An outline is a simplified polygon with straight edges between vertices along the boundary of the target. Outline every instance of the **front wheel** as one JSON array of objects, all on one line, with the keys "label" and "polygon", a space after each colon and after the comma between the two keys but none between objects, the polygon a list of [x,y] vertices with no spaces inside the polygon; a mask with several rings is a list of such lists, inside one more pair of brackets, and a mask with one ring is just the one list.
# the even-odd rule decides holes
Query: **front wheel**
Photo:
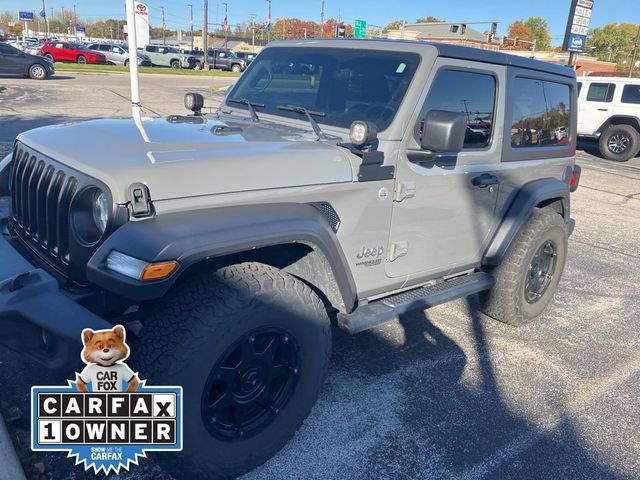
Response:
[{"label": "front wheel", "polygon": [[129,65],[129,61],[127,58],[124,62],[124,67],[128,67]]},{"label": "front wheel", "polygon": [[47,77],[47,72],[45,68],[41,65],[39,64],[35,64],[30,67],[28,72],[30,78],[38,80],[41,80]]},{"label": "front wheel", "polygon": [[604,158],[614,161],[625,162],[634,157],[640,149],[640,136],[638,132],[634,127],[624,124],[618,125],[610,125],[601,135],[599,141],[599,149]]},{"label": "front wheel", "polygon": [[535,209],[531,216],[519,233],[501,263],[493,272],[497,282],[490,290],[480,293],[481,310],[490,317],[505,323],[516,326],[524,325],[541,315],[552,300],[554,296],[565,265],[568,241],[567,229],[563,217],[550,207]]},{"label": "front wheel", "polygon": [[53,56],[51,55],[53,54],[47,53],[44,56],[46,59],[53,63],[55,61]]},{"label": "front wheel", "polygon": [[87,60],[85,56],[81,55],[80,54],[77,58],[77,63],[80,64],[86,64],[87,62]]},{"label": "front wheel", "polygon": [[309,287],[298,279],[267,265],[256,263],[243,263],[191,278],[178,286],[146,316],[139,345],[133,348],[133,361],[143,377],[149,378],[151,384],[182,385],[184,394],[184,447],[183,453],[169,456],[160,455],[158,459],[168,471],[189,478],[225,478],[237,475],[261,464],[282,448],[300,426],[314,404],[325,377],[330,355],[330,323],[323,303]]},{"label": "front wheel", "polygon": [[180,62],[176,60],[175,60],[170,63],[171,68],[176,69],[180,69],[181,67]]},{"label": "front wheel", "polygon": [[231,71],[235,73],[237,73],[241,72],[241,66],[237,64],[233,64],[231,68]]}]

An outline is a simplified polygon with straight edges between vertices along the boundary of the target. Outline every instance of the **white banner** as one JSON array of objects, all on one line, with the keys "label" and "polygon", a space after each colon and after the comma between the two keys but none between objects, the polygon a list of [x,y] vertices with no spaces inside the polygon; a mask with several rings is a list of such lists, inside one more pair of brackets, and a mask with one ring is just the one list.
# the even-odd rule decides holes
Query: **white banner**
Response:
[{"label": "white banner", "polygon": [[148,6],[141,2],[134,2],[135,19],[136,19],[135,25],[137,37],[137,48],[143,48],[150,43],[150,36],[149,13]]}]

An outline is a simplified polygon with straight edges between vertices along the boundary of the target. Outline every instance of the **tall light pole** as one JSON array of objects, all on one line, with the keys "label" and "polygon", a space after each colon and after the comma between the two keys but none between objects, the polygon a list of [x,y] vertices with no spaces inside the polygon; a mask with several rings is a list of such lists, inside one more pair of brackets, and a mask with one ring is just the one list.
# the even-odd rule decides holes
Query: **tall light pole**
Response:
[{"label": "tall light pole", "polygon": [[204,0],[203,15],[203,41],[204,63],[204,70],[207,71],[209,70],[208,53],[208,47],[207,42],[208,44],[208,0]]},{"label": "tall light pole", "polygon": [[630,79],[633,75],[634,70],[637,57],[638,49],[640,46],[640,27],[639,27],[635,42],[632,59],[630,67],[629,76]]},{"label": "tall light pole", "polygon": [[256,14],[250,14],[250,18],[252,34],[252,51],[256,50],[255,49],[255,24]]},{"label": "tall light pole", "polygon": [[224,32],[224,48],[227,49],[228,41],[228,3],[224,2],[223,1],[225,15],[224,16],[223,26]]},{"label": "tall light pole", "polygon": [[268,4],[268,8],[267,27],[267,42],[270,42],[271,36],[271,30],[272,24],[271,26],[272,18],[272,0],[266,0]]},{"label": "tall light pole", "polygon": [[166,45],[166,41],[165,30],[166,26],[165,21],[165,11],[163,6],[160,7],[160,8],[162,12],[162,31],[163,41],[163,45]]},{"label": "tall light pole", "polygon": [[74,26],[73,31],[74,29],[74,34],[76,41],[78,40],[77,35],[77,17],[76,10],[76,6],[74,3],[73,8],[74,22]]},{"label": "tall light pole", "polygon": [[324,36],[324,0],[321,0],[321,7],[320,22],[321,34],[321,38],[325,37]]},{"label": "tall light pole", "polygon": [[194,40],[193,21],[193,5],[189,3],[190,13],[190,24],[191,44],[191,51],[195,50],[194,49]]}]

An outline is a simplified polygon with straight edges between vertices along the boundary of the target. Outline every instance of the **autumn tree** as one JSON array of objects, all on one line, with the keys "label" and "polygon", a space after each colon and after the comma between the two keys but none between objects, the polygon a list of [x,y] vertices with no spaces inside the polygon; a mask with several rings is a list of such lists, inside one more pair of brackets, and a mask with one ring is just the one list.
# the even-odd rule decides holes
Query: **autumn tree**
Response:
[{"label": "autumn tree", "polygon": [[619,62],[625,59],[633,51],[634,41],[639,26],[631,23],[611,23],[591,30],[587,40],[586,50],[593,53],[599,60],[604,61]]},{"label": "autumn tree", "polygon": [[387,32],[390,30],[397,30],[401,28],[404,23],[406,23],[406,21],[402,19],[398,19],[388,24],[383,28],[383,32]]},{"label": "autumn tree", "polygon": [[[526,20],[518,20],[509,25],[508,32],[508,38],[524,40],[531,42],[536,40],[536,50],[548,50],[550,47],[551,37],[547,22],[543,17],[531,17]],[[522,48],[522,45],[515,45],[516,48]]]},{"label": "autumn tree", "polygon": [[441,20],[434,16],[427,16],[425,17],[421,17],[416,19],[416,23],[438,23],[445,22],[445,20]]}]

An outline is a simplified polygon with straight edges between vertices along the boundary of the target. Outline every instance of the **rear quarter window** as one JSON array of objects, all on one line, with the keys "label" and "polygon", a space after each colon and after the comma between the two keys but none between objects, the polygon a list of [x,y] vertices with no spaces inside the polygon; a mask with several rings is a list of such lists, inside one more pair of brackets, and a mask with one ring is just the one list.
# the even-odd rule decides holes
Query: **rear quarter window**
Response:
[{"label": "rear quarter window", "polygon": [[609,83],[591,83],[587,95],[587,101],[599,102],[603,102],[610,103],[613,99],[615,91],[615,84]]},{"label": "rear quarter window", "polygon": [[516,77],[512,93],[511,132],[511,144],[513,148],[557,146],[567,145],[570,137],[570,125],[571,91],[569,85],[550,81]]},{"label": "rear quarter window", "polygon": [[624,86],[621,101],[622,103],[631,104],[640,104],[640,84],[629,84]]}]

